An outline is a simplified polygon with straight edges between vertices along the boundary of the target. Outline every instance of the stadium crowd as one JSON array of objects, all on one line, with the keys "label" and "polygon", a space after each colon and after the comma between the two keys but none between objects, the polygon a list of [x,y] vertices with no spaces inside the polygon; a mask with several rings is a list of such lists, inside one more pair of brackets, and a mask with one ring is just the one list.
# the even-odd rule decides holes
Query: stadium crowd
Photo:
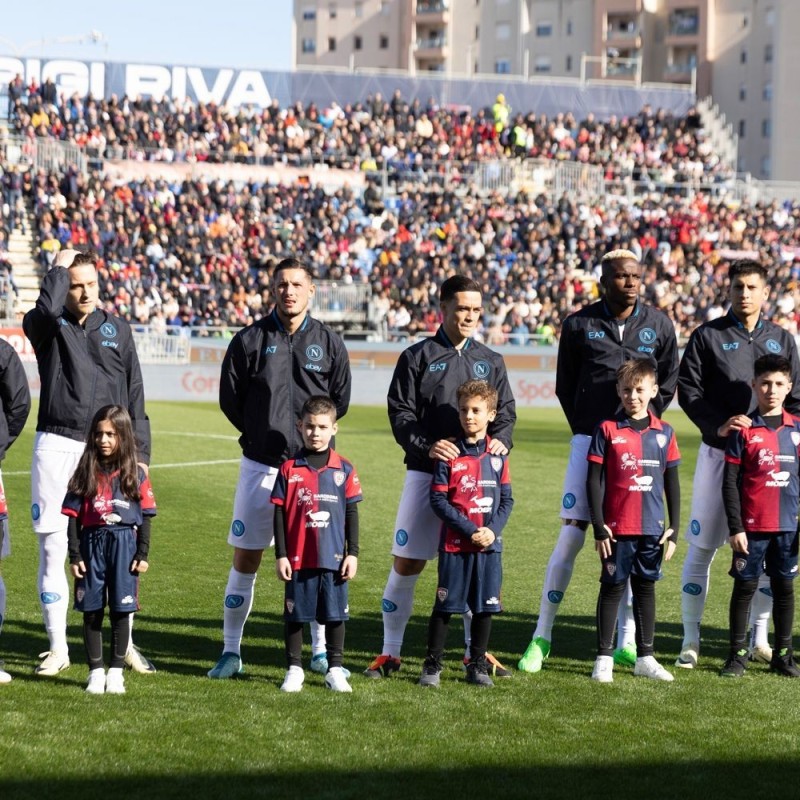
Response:
[{"label": "stadium crowd", "polygon": [[[671,180],[704,173],[712,181],[720,166],[704,139],[694,110],[680,118],[644,107],[634,118],[597,122],[590,114],[578,124],[569,113],[554,118],[517,115],[533,134],[525,153],[607,165],[607,178],[640,165],[648,179],[658,178],[661,192],[629,199],[610,197],[598,203],[541,195],[479,194],[474,187],[406,183],[387,199],[372,181],[361,195],[348,187],[329,192],[319,186],[190,180],[175,184],[152,178],[121,184],[105,173],[27,171],[21,176],[23,194],[31,199],[43,269],[64,246],[91,246],[101,255],[102,298],[110,310],[157,329],[183,326],[238,327],[260,316],[270,304],[268,273],[273,262],[291,254],[311,261],[321,279],[371,287],[369,326],[385,337],[435,330],[438,320],[435,292],[453,268],[480,279],[488,302],[481,335],[489,343],[553,342],[566,315],[596,296],[597,254],[622,246],[639,253],[645,268],[645,299],[669,313],[682,340],[701,322],[724,312],[726,263],[733,253],[755,256],[774,266],[770,314],[796,335],[800,316],[800,206],[793,204],[733,204],[724,196],[668,190]],[[473,116],[404,100],[397,94],[387,103],[378,96],[345,108],[271,107],[258,114],[247,108],[235,112],[209,105],[148,100],[57,98],[40,86],[14,100],[15,123],[23,134],[56,136],[91,150],[91,132],[102,133],[101,153],[120,146],[120,153],[145,158],[233,158],[238,144],[244,161],[285,158],[298,162],[335,156],[336,164],[359,168],[399,159],[460,161],[515,152],[486,109]],[[303,134],[286,134],[293,118]],[[257,141],[268,145],[260,155],[253,149]],[[514,117],[505,128],[514,134]]]}]

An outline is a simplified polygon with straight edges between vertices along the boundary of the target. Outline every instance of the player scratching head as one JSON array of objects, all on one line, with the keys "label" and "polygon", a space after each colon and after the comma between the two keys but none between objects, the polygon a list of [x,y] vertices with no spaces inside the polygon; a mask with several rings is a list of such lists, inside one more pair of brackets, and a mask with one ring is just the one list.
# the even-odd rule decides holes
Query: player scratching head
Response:
[{"label": "player scratching head", "polygon": [[636,256],[632,251],[624,249],[618,249],[606,253],[601,260],[601,275],[600,282],[604,295],[605,302],[615,317],[621,319],[625,319],[631,315],[638,299],[642,277],[642,268]]},{"label": "player scratching head", "polygon": [[70,278],[70,283],[65,302],[66,308],[76,319],[79,324],[83,325],[88,317],[96,308],[99,302],[99,286],[95,254],[68,249],[58,253],[54,261],[54,267],[64,267],[68,269]]},{"label": "player scratching head", "polygon": [[767,270],[758,262],[742,260],[734,262],[729,269],[731,311],[738,320],[748,331],[752,331],[755,327],[761,314],[762,308],[769,295],[768,278]]},{"label": "player scratching head", "polygon": [[461,348],[469,338],[473,336],[481,320],[483,309],[481,287],[477,281],[462,275],[454,275],[443,282],[440,291],[440,303],[442,315],[442,326],[450,342],[457,348]]},{"label": "player scratching head", "polygon": [[775,354],[768,354],[758,358],[754,363],[754,376],[752,384],[758,406],[759,413],[763,416],[773,416],[781,414],[784,402],[792,387],[792,371],[791,362],[786,357]]},{"label": "player scratching head", "polygon": [[616,388],[626,415],[633,420],[645,419],[648,415],[648,408],[650,401],[658,395],[657,377],[655,365],[648,359],[633,359],[627,361],[619,367],[616,374],[617,382]]},{"label": "player scratching head", "polygon": [[273,274],[273,285],[272,289],[275,301],[276,312],[280,321],[289,333],[293,333],[298,330],[305,320],[308,313],[309,304],[315,293],[315,286],[313,282],[313,272],[310,267],[299,260],[294,258],[287,258],[278,263]]},{"label": "player scratching head", "polygon": [[460,421],[467,443],[475,443],[486,438],[489,424],[496,418],[498,394],[496,389],[484,381],[476,380],[470,380],[460,385],[457,390],[457,402]]},{"label": "player scratching head", "polygon": [[310,452],[322,453],[328,450],[331,440],[338,430],[336,406],[329,397],[322,395],[316,395],[308,398],[303,405],[300,418],[297,422],[297,427],[302,437],[305,448]]}]

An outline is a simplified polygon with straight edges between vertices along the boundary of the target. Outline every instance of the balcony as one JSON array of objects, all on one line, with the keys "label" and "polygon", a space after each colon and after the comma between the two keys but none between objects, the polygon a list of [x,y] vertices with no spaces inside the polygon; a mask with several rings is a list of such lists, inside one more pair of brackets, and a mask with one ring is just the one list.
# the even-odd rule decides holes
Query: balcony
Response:
[{"label": "balcony", "polygon": [[669,16],[668,30],[667,37],[695,37],[699,35],[700,24],[699,13],[696,9],[676,10],[671,12]]},{"label": "balcony", "polygon": [[447,36],[442,35],[420,38],[416,40],[415,54],[418,59],[441,59],[446,58],[447,40]]},{"label": "balcony", "polygon": [[447,24],[449,21],[449,4],[443,0],[435,1],[427,2],[417,2],[415,8],[415,16],[417,24]]}]

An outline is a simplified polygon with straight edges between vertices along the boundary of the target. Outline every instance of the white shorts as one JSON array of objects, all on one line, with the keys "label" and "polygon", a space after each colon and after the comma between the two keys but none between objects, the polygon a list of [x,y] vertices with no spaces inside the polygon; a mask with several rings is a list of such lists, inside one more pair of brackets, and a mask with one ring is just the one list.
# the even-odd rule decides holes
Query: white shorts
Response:
[{"label": "white shorts", "polygon": [[728,525],[723,503],[722,490],[724,466],[724,450],[702,443],[698,452],[693,483],[693,494],[690,518],[685,537],[687,541],[703,549],[714,550],[728,543]]},{"label": "white shorts", "polygon": [[433,512],[430,502],[430,491],[433,475],[424,472],[409,470],[406,475],[396,517],[392,550],[393,555],[416,560],[431,560],[437,557],[442,522]]},{"label": "white shorts", "polygon": [[85,449],[85,444],[53,433],[37,432],[35,436],[31,472],[31,493],[32,499],[31,512],[34,532],[44,534],[67,531],[68,519],[61,511],[69,482]]},{"label": "white shorts", "polygon": [[234,499],[233,518],[228,537],[228,544],[241,549],[250,550],[263,550],[273,545],[274,536],[274,506],[271,502],[271,494],[279,470],[242,456],[239,477]]},{"label": "white shorts", "polygon": [[590,435],[576,434],[571,439],[569,459],[564,480],[560,514],[560,518],[589,522],[591,518],[586,488],[586,483],[588,475],[588,466],[587,457],[591,441]]}]

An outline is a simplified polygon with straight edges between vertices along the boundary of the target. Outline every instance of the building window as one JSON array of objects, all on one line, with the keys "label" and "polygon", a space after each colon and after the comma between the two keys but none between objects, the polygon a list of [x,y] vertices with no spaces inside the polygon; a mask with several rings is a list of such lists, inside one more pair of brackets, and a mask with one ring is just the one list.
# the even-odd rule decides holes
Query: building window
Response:
[{"label": "building window", "polygon": [[358,0],[354,4],[354,13],[356,18],[363,18],[363,2],[359,2]]},{"label": "building window", "polygon": [[391,7],[389,0],[382,0],[380,10],[381,15],[385,16],[389,15]]},{"label": "building window", "polygon": [[761,160],[761,172],[763,178],[768,179],[771,177],[771,160],[770,156],[764,156]]},{"label": "building window", "polygon": [[328,51],[331,52],[335,52],[336,50],[336,41],[335,37],[328,37]]},{"label": "building window", "polygon": [[773,46],[770,42],[765,47],[764,57],[765,63],[771,63],[773,60]]},{"label": "building window", "polygon": [[570,37],[573,33],[573,24],[571,19],[568,19],[566,25],[566,35]]},{"label": "building window", "polygon": [[496,31],[495,36],[498,41],[506,41],[510,39],[511,35],[511,25],[506,22],[498,22],[496,25]]},{"label": "building window", "polygon": [[743,49],[740,53],[740,63],[742,64],[746,64],[747,62],[747,51]]},{"label": "building window", "polygon": [[548,37],[552,36],[553,30],[553,26],[551,22],[540,22],[536,24],[536,37]]},{"label": "building window", "polygon": [[697,35],[699,31],[699,10],[695,8],[690,9],[676,9],[671,12],[669,16],[669,35],[684,36]]},{"label": "building window", "polygon": [[775,9],[771,7],[766,9],[765,14],[765,20],[766,26],[770,27],[774,27],[775,21]]},{"label": "building window", "polygon": [[329,19],[333,19],[337,18],[337,6],[334,2],[329,5]]},{"label": "building window", "polygon": [[745,138],[746,128],[746,120],[743,119],[739,121],[738,130],[738,135],[740,139]]},{"label": "building window", "polygon": [[312,21],[316,19],[316,8],[312,7],[307,7],[303,9],[302,16],[303,21]]},{"label": "building window", "polygon": [[747,91],[746,86],[745,84],[741,84],[739,90],[739,100],[743,102],[746,101],[747,95]]},{"label": "building window", "polygon": [[551,59],[546,56],[539,56],[535,58],[534,67],[534,71],[538,74],[543,74],[550,73],[552,68]]},{"label": "building window", "polygon": [[355,35],[354,38],[354,51],[358,51],[362,50],[363,45],[363,41],[361,35]]},{"label": "building window", "polygon": [[480,29],[478,25],[476,25],[475,28],[475,33],[474,38],[476,41],[479,40],[480,36]]},{"label": "building window", "polygon": [[315,53],[316,49],[316,41],[312,38],[302,38],[301,49],[302,53]]},{"label": "building window", "polygon": [[496,74],[511,74],[511,61],[508,59],[499,59],[495,61],[495,70],[494,70]]},{"label": "building window", "polygon": [[572,70],[572,57],[571,55],[567,55],[565,61],[565,71],[567,72],[571,72]]},{"label": "building window", "polygon": [[762,138],[771,138],[771,119],[763,119],[762,122]]},{"label": "building window", "polygon": [[762,96],[763,100],[770,101],[773,99],[773,88],[771,82],[769,82],[764,85]]},{"label": "building window", "polygon": [[379,49],[388,49],[389,45],[389,39],[388,35],[382,34],[379,38]]}]

